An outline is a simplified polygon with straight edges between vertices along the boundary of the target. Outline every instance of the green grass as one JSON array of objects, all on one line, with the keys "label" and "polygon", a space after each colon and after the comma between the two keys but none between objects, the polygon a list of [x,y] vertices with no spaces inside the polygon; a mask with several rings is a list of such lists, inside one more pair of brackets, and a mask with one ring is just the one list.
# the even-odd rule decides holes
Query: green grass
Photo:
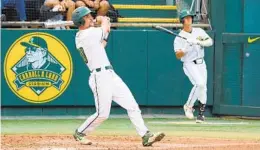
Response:
[{"label": "green grass", "polygon": [[[181,118],[169,119],[163,119],[157,118],[155,119],[145,119],[145,121],[150,130],[155,131],[161,131],[165,132],[168,136],[189,137],[202,137],[215,138],[238,139],[255,139],[260,140],[260,120],[250,120],[234,119],[230,119],[208,118],[207,122],[211,124],[196,124],[192,121],[185,119]],[[79,125],[84,122],[84,120],[74,119],[61,119],[57,120],[49,119],[47,120],[2,120],[1,124],[2,126],[2,134],[65,134],[72,134]],[[137,135],[134,128],[131,123],[129,119],[125,118],[114,118],[106,121],[94,132],[93,131],[93,135]]]}]

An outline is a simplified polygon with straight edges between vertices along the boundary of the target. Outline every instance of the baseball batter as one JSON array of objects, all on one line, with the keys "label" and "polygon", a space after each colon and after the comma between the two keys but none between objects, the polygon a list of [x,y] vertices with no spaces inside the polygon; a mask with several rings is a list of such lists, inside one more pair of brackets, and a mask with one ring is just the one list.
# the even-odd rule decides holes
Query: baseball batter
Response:
[{"label": "baseball batter", "polygon": [[183,28],[179,34],[181,36],[187,38],[187,40],[183,39],[177,36],[174,41],[174,48],[176,56],[179,60],[180,58],[183,63],[183,68],[184,72],[187,76],[193,85],[193,87],[189,95],[189,97],[184,107],[184,111],[187,118],[192,119],[194,118],[193,112],[194,112],[193,106],[197,99],[199,102],[199,112],[197,117],[196,122],[202,122],[205,120],[204,113],[207,100],[207,73],[206,64],[204,60],[204,47],[212,46],[213,42],[212,40],[202,28],[196,28],[192,27],[192,23],[194,15],[187,10],[183,10],[180,14],[180,20],[183,24]]},{"label": "baseball batter", "polygon": [[77,32],[75,42],[76,42],[76,46],[84,60],[86,64],[91,72],[89,79],[89,83],[90,87],[93,92],[94,96],[96,109],[96,113],[91,116],[76,130],[74,134],[74,138],[82,143],[88,145],[92,142],[84,136],[89,134],[104,121],[109,117],[111,106],[112,100],[114,101],[122,107],[127,110],[128,115],[131,121],[135,127],[138,133],[142,138],[142,142],[143,146],[150,146],[154,143],[161,140],[165,135],[164,133],[152,134],[148,129],[144,123],[139,107],[134,98],[132,94],[127,86],[122,80],[114,71],[109,61],[106,53],[105,48],[110,30],[110,22],[108,17],[99,17],[101,23],[101,27],[94,27],[94,20],[91,15],[91,11],[86,7],[79,7],[73,12],[72,19],[75,25],[78,27],[79,31]]}]

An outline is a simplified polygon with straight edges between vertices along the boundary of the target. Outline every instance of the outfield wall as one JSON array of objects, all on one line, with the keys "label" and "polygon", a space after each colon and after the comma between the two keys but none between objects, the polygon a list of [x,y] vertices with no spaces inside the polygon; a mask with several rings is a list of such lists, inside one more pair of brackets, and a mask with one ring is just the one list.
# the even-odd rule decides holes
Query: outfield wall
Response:
[{"label": "outfield wall", "polygon": [[[15,115],[19,114],[30,115],[38,114],[45,115],[53,115],[68,114],[68,108],[77,115],[81,110],[88,114],[94,111],[94,103],[92,94],[88,86],[88,80],[89,72],[79,54],[75,48],[74,40],[75,30],[65,31],[43,30],[2,30],[1,47],[1,67],[2,71],[1,86],[1,98],[3,115]],[[260,110],[259,87],[260,83],[258,61],[260,57],[260,28],[259,11],[260,1],[252,0],[230,0],[220,1],[212,0],[208,2],[211,10],[210,17],[212,22],[213,30],[208,32],[215,42],[213,47],[206,49],[206,60],[208,68],[208,104],[213,107],[213,114],[230,115],[260,116]],[[145,113],[154,113],[149,108],[163,112],[164,109],[171,113],[179,113],[188,96],[191,86],[182,69],[182,64],[175,58],[172,45],[173,39],[170,35],[156,31],[150,30],[127,30],[120,29],[112,31],[107,50],[107,52],[115,70],[120,75],[130,88],[141,106],[147,108]],[[21,46],[21,42],[29,42],[31,37],[38,35],[43,37],[48,43],[50,54],[53,56],[49,58],[50,63],[55,62],[59,65],[51,65],[53,69],[48,71],[40,70],[36,72],[31,71],[23,75],[23,71],[15,70],[27,62],[23,60],[25,53],[25,48]],[[44,86],[32,88],[37,82],[41,82]],[[32,78],[36,76],[44,78]],[[31,34],[22,38],[29,33]]]},{"label": "outfield wall", "polygon": [[[3,30],[2,35],[7,38],[2,39],[2,51],[1,59],[3,60],[2,67],[5,77],[2,77],[2,106],[93,106],[94,104],[92,93],[88,85],[89,71],[74,44],[75,31],[71,31],[37,30]],[[182,68],[182,63],[176,59],[173,50],[173,37],[164,33],[156,31],[131,31],[118,30],[112,31],[107,49],[108,55],[115,70],[122,78],[132,91],[137,100],[140,105],[149,106],[180,106],[184,104],[191,88],[188,78],[184,74]],[[46,74],[44,80],[34,76],[32,70],[26,68],[24,74],[14,71],[15,66],[19,69],[19,64],[25,56],[25,47],[21,46],[21,42],[28,42],[34,36],[43,37],[48,44],[48,51],[59,63],[65,67],[66,71],[59,73],[63,82],[59,90],[55,85],[55,81],[51,81],[51,85],[36,88],[33,83],[47,82],[52,79],[48,79],[48,68],[42,72]],[[206,59],[208,66],[209,75],[208,90],[208,104],[212,106],[213,100],[213,56],[214,48],[206,48]],[[61,42],[67,47],[68,53],[71,57],[67,59],[67,54],[63,54],[64,48],[60,47]],[[16,83],[17,77],[20,83],[20,88]],[[35,74],[40,73],[39,70],[34,70]],[[60,40],[60,43],[55,43],[55,40]],[[45,90],[39,93],[36,92],[41,90]],[[214,37],[212,32],[210,35]]]}]

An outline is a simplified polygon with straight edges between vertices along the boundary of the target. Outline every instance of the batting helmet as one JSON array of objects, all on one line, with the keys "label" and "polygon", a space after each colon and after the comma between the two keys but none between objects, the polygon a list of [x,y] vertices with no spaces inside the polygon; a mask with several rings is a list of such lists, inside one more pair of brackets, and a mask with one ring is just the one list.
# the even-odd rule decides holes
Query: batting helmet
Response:
[{"label": "batting helmet", "polygon": [[82,6],[84,7],[79,7],[73,11],[72,16],[72,20],[74,24],[78,27],[85,24],[85,22],[83,18],[85,16],[89,14],[90,12],[91,14],[91,10],[89,8]]},{"label": "batting helmet", "polygon": [[183,19],[188,16],[191,16],[193,20],[193,17],[196,15],[192,13],[188,10],[183,10],[180,12],[179,19],[183,24]]}]

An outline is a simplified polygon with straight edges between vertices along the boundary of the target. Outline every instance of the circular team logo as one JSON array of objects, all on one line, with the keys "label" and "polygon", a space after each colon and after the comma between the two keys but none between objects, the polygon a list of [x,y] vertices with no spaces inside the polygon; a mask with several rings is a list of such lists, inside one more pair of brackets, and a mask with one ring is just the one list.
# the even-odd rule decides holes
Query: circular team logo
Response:
[{"label": "circular team logo", "polygon": [[32,103],[45,103],[53,100],[62,94],[65,90],[69,84],[72,76],[72,60],[69,52],[67,48],[60,40],[53,36],[49,34],[40,32],[33,32],[25,35],[16,40],[11,46],[8,51],[5,58],[4,65],[4,72],[6,80],[8,84],[11,89],[17,96],[26,101]]}]

